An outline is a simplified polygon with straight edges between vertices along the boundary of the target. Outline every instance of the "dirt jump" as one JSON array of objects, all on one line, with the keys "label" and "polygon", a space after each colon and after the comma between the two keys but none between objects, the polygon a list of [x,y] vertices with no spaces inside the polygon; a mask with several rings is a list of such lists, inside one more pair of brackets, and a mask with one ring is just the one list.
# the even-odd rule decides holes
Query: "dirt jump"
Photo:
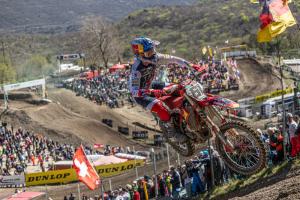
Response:
[{"label": "dirt jump", "polygon": [[235,91],[236,90],[221,93],[220,95],[231,99],[236,100],[244,98],[253,97],[281,89],[279,80],[272,72],[272,68],[269,66],[260,65],[256,60],[252,59],[237,59],[238,67],[239,72],[240,70],[240,79],[239,90]]}]

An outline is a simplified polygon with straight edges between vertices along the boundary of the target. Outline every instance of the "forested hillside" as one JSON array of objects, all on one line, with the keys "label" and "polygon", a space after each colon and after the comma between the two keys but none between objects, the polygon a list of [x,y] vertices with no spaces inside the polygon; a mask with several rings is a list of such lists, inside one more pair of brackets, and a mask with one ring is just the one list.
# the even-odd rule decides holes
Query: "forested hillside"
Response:
[{"label": "forested hillside", "polygon": [[[243,43],[247,44],[252,48],[260,47],[262,51],[268,51],[268,46],[262,45],[258,45],[256,41],[256,34],[260,24],[258,17],[261,11],[259,4],[252,4],[247,0],[201,0],[197,5],[189,6],[176,6],[156,8],[139,10],[131,14],[119,24],[123,39],[127,40],[137,35],[144,35],[162,41],[161,50],[167,52],[171,52],[171,49],[176,49],[178,54],[186,56],[190,56],[191,51],[196,54],[191,56],[199,55],[200,49],[203,45],[218,46],[225,46],[224,42],[228,40],[230,45],[242,44]],[[300,47],[300,35],[296,25],[292,28],[288,30],[289,34],[284,34],[285,45],[292,49]],[[295,2],[290,6],[295,16],[300,20],[300,1]]]},{"label": "forested hillside", "polygon": [[[260,24],[258,18],[261,8],[258,4],[252,4],[247,0],[198,0],[196,4],[192,5],[168,6],[145,8],[135,11],[118,21],[104,23],[105,34],[110,36],[106,39],[109,55],[105,56],[107,63],[126,62],[133,57],[130,47],[130,40],[137,36],[147,36],[160,41],[159,52],[170,53],[175,49],[177,55],[190,60],[202,58],[201,48],[208,45],[216,49],[225,46],[243,44],[247,44],[250,48],[269,55],[275,52],[275,45],[276,39],[270,44],[257,44],[256,39],[256,34]],[[10,24],[27,24],[23,22],[32,18],[32,25],[40,22],[34,18],[27,17],[27,10],[21,6],[25,1],[14,8],[14,13],[18,8],[19,18],[11,14],[9,9],[0,15],[11,19],[6,22],[14,22],[9,24],[4,23],[4,18],[0,18],[0,27],[8,27],[8,34],[0,34],[0,48],[6,60],[9,61],[8,69],[2,70],[8,73],[12,80],[25,80],[51,73],[58,67],[55,59],[57,54],[82,52],[87,55],[87,64],[95,64],[99,66],[103,66],[101,55],[95,47],[98,38],[92,32],[87,33],[84,29],[92,28],[90,22],[94,21],[98,32],[102,29],[102,23],[99,17],[92,17],[87,21],[82,18],[78,19],[78,28],[67,32],[55,32],[44,34],[18,32],[13,34],[9,30]],[[300,32],[297,26],[294,26],[280,36],[282,53],[284,57],[300,57]],[[131,5],[150,5],[149,1],[134,0],[124,1],[118,0],[124,7],[124,16]],[[300,21],[300,1],[294,1],[289,5],[295,17]],[[69,0],[61,1],[54,0],[53,2],[41,0],[39,5],[46,5],[50,4],[55,8],[54,2],[66,6]],[[50,9],[47,14],[49,21],[43,21],[50,26],[50,21],[57,22],[51,18],[55,12]],[[86,5],[90,4],[91,8],[89,13],[93,13],[94,0],[86,0]],[[30,10],[39,4],[34,0],[27,0],[28,4],[34,6]],[[106,12],[115,13],[114,9],[122,9],[115,7],[109,7]],[[15,0],[8,1],[4,0],[2,5],[11,5]],[[178,0],[172,3],[185,4],[184,1]],[[83,1],[77,0],[72,3],[73,8],[76,3]],[[152,3],[164,2],[167,4],[168,0],[158,1]],[[56,19],[63,19],[59,14]],[[228,40],[228,44],[224,43]]]},{"label": "forested hillside", "polygon": [[150,0],[152,1],[144,0],[0,0],[0,32],[12,31],[15,32],[40,33],[56,33],[63,32],[78,31],[82,18],[92,15],[97,16],[101,16],[112,21],[119,20],[133,11],[137,9],[162,5],[189,5],[197,0]]}]

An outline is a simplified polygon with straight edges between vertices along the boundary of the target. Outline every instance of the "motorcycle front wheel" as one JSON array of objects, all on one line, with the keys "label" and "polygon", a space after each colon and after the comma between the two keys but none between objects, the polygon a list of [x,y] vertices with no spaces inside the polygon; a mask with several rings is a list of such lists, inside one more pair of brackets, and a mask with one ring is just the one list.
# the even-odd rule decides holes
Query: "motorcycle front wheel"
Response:
[{"label": "motorcycle front wheel", "polygon": [[223,144],[221,140],[217,136],[215,142],[217,150],[227,166],[232,170],[237,173],[244,175],[251,175],[256,173],[263,169],[266,165],[266,150],[258,134],[255,130],[244,123],[236,121],[231,121],[224,124],[220,127],[220,134],[231,143],[234,147],[233,149]]}]

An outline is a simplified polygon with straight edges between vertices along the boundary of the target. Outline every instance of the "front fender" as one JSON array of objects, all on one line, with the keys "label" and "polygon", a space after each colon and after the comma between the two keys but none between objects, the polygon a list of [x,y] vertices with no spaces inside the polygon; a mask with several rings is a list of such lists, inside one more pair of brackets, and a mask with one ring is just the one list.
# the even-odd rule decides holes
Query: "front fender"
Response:
[{"label": "front fender", "polygon": [[229,99],[221,97],[217,97],[217,99],[216,97],[212,103],[212,105],[219,106],[217,107],[227,108],[234,109],[239,108],[239,104]]}]

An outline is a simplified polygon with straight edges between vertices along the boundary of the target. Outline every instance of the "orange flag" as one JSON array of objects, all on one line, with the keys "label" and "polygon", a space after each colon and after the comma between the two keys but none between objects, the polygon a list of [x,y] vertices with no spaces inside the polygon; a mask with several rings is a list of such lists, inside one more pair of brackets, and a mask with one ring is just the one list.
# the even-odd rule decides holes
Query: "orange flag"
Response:
[{"label": "orange flag", "polygon": [[100,183],[100,179],[97,173],[94,168],[89,161],[86,156],[84,152],[83,146],[81,145],[76,151],[74,156],[73,159],[73,167],[76,171],[79,181],[80,181],[87,185],[87,187],[91,190],[95,190]]}]

